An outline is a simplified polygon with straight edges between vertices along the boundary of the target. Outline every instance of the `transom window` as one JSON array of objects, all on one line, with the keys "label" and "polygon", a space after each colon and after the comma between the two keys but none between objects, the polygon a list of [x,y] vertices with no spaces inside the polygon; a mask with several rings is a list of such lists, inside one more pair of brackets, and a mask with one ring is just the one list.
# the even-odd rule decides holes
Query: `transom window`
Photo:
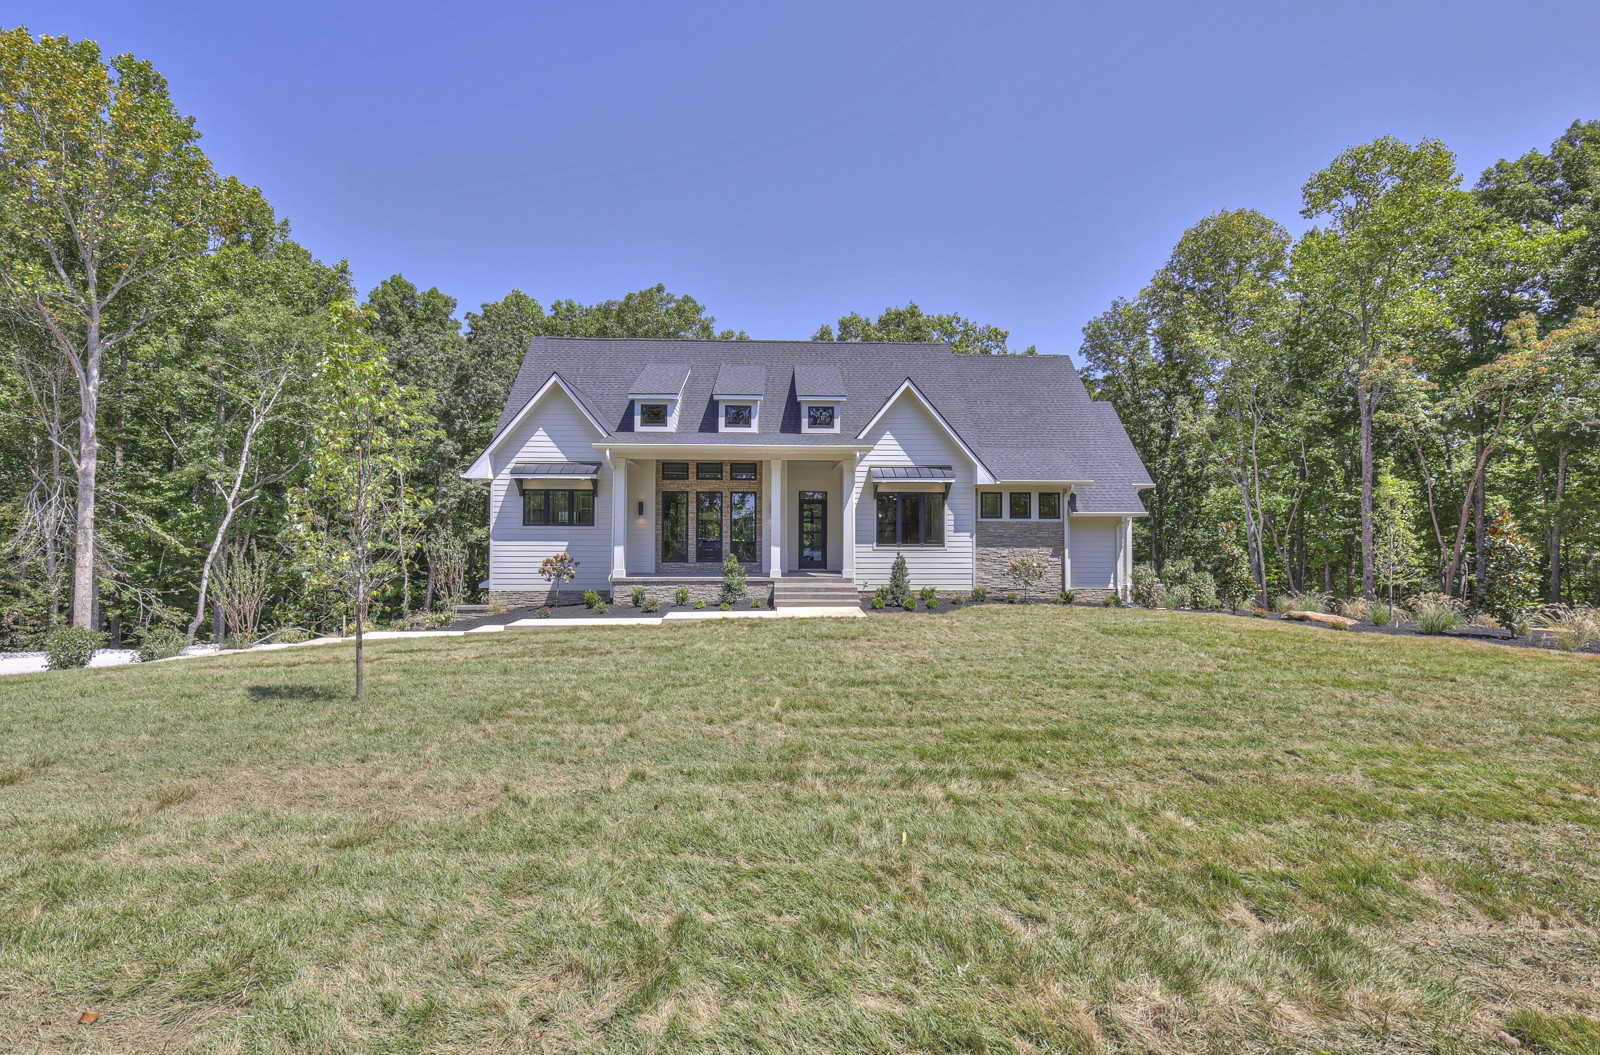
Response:
[{"label": "transom window", "polygon": [[942,546],[944,542],[944,495],[936,493],[908,493],[880,494],[877,498],[876,543],[882,546]]},{"label": "transom window", "polygon": [[1039,496],[1039,511],[1038,515],[1040,519],[1061,519],[1061,513],[1060,505],[1061,497],[1060,492],[1041,492]]},{"label": "transom window", "polygon": [[757,463],[730,463],[730,479],[735,480],[757,480]]},{"label": "transom window", "polygon": [[689,462],[662,462],[662,480],[684,481],[689,479]]},{"label": "transom window", "polygon": [[594,526],[594,491],[586,490],[530,489],[523,492],[523,526]]},{"label": "transom window", "polygon": [[1010,519],[1030,519],[1032,512],[1032,492],[1010,492],[1009,497],[1009,513]]},{"label": "transom window", "polygon": [[723,463],[714,463],[698,462],[696,466],[696,478],[700,480],[723,480]]},{"label": "transom window", "polygon": [[980,518],[987,519],[1001,519],[1003,515],[1002,496],[1000,492],[981,492],[980,497]]},{"label": "transom window", "polygon": [[641,427],[652,428],[666,428],[669,422],[668,405],[664,403],[641,403],[639,410],[639,423]]}]

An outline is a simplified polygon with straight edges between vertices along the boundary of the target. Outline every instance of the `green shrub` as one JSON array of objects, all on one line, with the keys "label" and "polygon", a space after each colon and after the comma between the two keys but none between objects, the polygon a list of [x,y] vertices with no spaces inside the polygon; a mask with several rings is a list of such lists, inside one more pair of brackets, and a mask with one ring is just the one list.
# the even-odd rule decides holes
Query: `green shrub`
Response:
[{"label": "green shrub", "polygon": [[916,611],[918,603],[916,598],[912,596],[907,596],[901,603],[901,607],[906,611]]},{"label": "green shrub", "polygon": [[757,596],[750,599],[750,607],[753,609],[763,609],[765,605],[763,600]]},{"label": "green shrub", "polygon": [[641,602],[640,606],[643,612],[648,613],[654,613],[658,611],[660,607],[660,601],[654,598],[646,598]]},{"label": "green shrub", "polygon": [[97,651],[105,645],[106,639],[103,634],[86,628],[58,627],[47,636],[44,645],[48,660],[47,667],[52,670],[75,669],[86,667]]},{"label": "green shrub", "polygon": [[1056,603],[1062,605],[1072,605],[1075,601],[1075,592],[1071,590],[1062,590],[1058,595],[1056,599]]},{"label": "green shrub", "polygon": [[603,615],[608,613],[610,609],[609,603],[603,600],[597,600],[594,604],[590,606],[595,613]]},{"label": "green shrub", "polygon": [[950,600],[952,605],[959,606],[964,603],[964,596],[958,593],[952,596]]},{"label": "green shrub", "polygon": [[1485,587],[1484,606],[1514,637],[1526,633],[1531,616],[1537,607],[1540,594],[1539,551],[1503,500],[1493,510],[1487,532],[1488,542],[1485,555]]},{"label": "green shrub", "polygon": [[718,606],[719,609],[723,611],[732,611],[732,604],[727,601],[723,601]]},{"label": "green shrub", "polygon": [[875,610],[884,610],[887,606],[886,598],[880,594],[875,594],[871,601],[871,607]]},{"label": "green shrub", "polygon": [[903,553],[898,553],[892,566],[890,580],[887,586],[886,601],[893,606],[903,607],[905,601],[912,597],[907,566]]},{"label": "green shrub", "polygon": [[1153,564],[1147,562],[1135,565],[1132,571],[1131,588],[1134,604],[1147,608],[1163,607],[1165,590]]},{"label": "green shrub", "polygon": [[449,610],[428,612],[422,614],[421,625],[424,630],[433,630],[440,629],[450,624],[454,618],[454,612]]},{"label": "green shrub", "polygon": [[939,608],[941,603],[937,597],[933,597],[923,602],[925,608],[931,610]]},{"label": "green shrub", "polygon": [[1213,575],[1200,570],[1191,576],[1188,583],[1189,599],[1189,607],[1204,611],[1213,611],[1222,607]]},{"label": "green shrub", "polygon": [[735,556],[729,554],[723,565],[722,601],[729,606],[742,600],[747,596],[747,577],[744,569]]},{"label": "green shrub", "polygon": [[1175,610],[1193,607],[1190,588],[1182,585],[1173,585],[1164,589],[1161,601],[1162,606],[1168,609]]},{"label": "green shrub", "polygon": [[224,641],[222,647],[228,650],[245,650],[251,648],[255,642],[248,634],[230,634]]},{"label": "green shrub", "polygon": [[1009,604],[1018,604],[1020,601],[1020,596],[1016,593],[1008,593],[1005,597],[1005,602]]},{"label": "green shrub", "polygon": [[592,609],[602,602],[601,594],[594,590],[586,590],[582,596],[583,604],[587,607]]},{"label": "green shrub", "polygon": [[646,598],[646,591],[644,587],[640,586],[636,586],[631,589],[630,596],[632,606],[636,608],[641,608],[645,602]]},{"label": "green shrub", "polygon": [[693,608],[696,610],[703,610],[707,608],[707,603],[704,599],[694,601]]},{"label": "green shrub", "polygon": [[988,592],[985,587],[980,586],[974,588],[971,592],[970,598],[972,602],[977,603],[987,602]]},{"label": "green shrub", "polygon": [[928,586],[920,590],[918,595],[924,606],[931,606],[931,603],[937,600],[937,592],[935,588]]},{"label": "green shrub", "polygon": [[1022,597],[1025,602],[1031,593],[1032,588],[1046,577],[1047,569],[1042,562],[1030,555],[1014,559],[1008,566],[1006,574],[1008,578],[1019,586]]},{"label": "green shrub", "polygon": [[1106,607],[1124,607],[1124,602],[1120,595],[1115,593],[1111,593],[1106,597],[1102,603]]},{"label": "green shrub", "polygon": [[1437,593],[1419,595],[1411,600],[1411,611],[1420,633],[1427,635],[1440,635],[1448,630],[1457,628],[1465,621],[1461,602],[1451,597]]},{"label": "green shrub", "polygon": [[1257,588],[1244,534],[1236,521],[1219,524],[1219,544],[1216,568],[1217,593],[1222,603],[1235,611],[1255,595]]},{"label": "green shrub", "polygon": [[534,612],[534,617],[542,619],[550,618],[551,614],[551,608],[547,605],[542,605]]},{"label": "green shrub", "polygon": [[286,627],[269,636],[274,643],[292,644],[301,643],[310,640],[312,635],[298,627]]},{"label": "green shrub", "polygon": [[675,591],[675,605],[681,607],[689,605],[689,589],[685,586],[678,586]]},{"label": "green shrub", "polygon": [[152,626],[144,632],[138,650],[138,662],[149,662],[178,656],[187,645],[187,639],[181,631],[169,626]]}]

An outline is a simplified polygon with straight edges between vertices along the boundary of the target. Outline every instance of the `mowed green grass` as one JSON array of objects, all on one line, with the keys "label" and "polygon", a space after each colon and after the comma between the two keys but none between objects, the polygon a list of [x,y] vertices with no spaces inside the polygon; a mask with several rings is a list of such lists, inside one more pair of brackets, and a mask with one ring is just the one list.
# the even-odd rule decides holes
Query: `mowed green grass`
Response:
[{"label": "mowed green grass", "polygon": [[995,606],[943,615],[543,630],[372,645],[368,700],[351,701],[351,649],[332,647],[0,680],[0,1051],[211,1052],[892,1052],[1497,1051],[1500,1028],[1534,1051],[1596,1051],[1600,1029],[1600,662],[1582,657],[1174,613]]}]

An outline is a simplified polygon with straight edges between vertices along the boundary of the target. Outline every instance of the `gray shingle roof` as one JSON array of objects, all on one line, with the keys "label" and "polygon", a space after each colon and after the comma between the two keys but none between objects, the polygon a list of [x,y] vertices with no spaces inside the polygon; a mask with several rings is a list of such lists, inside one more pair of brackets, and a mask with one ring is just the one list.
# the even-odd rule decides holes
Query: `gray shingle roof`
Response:
[{"label": "gray shingle roof", "polygon": [[829,363],[801,362],[794,366],[794,386],[796,398],[804,400],[811,399],[847,398],[848,394],[839,366]]},{"label": "gray shingle roof", "polygon": [[721,398],[725,396],[760,396],[766,389],[766,371],[764,366],[757,364],[723,362],[718,369],[713,386],[713,398]]},{"label": "gray shingle roof", "polygon": [[[513,386],[498,428],[503,429],[552,374],[559,373],[597,420],[618,439],[632,444],[828,446],[850,441],[907,379],[911,380],[996,478],[1003,481],[1095,481],[1079,490],[1079,513],[1141,511],[1138,488],[1152,482],[1110,404],[1091,399],[1068,357],[957,355],[941,343],[849,343],[794,341],[725,341],[535,337]],[[738,394],[764,396],[760,433],[719,434],[713,390],[725,365],[760,368],[762,390]],[[641,381],[685,376],[677,432],[634,432],[629,396]],[[840,407],[840,434],[801,433],[799,384],[819,392],[833,386],[827,377],[817,380],[816,367],[835,374],[847,401]],[[653,373],[670,366],[673,374]]]},{"label": "gray shingle roof", "polygon": [[653,396],[675,395],[681,392],[691,371],[689,364],[672,362],[647,362],[638,374],[630,391],[630,395]]}]

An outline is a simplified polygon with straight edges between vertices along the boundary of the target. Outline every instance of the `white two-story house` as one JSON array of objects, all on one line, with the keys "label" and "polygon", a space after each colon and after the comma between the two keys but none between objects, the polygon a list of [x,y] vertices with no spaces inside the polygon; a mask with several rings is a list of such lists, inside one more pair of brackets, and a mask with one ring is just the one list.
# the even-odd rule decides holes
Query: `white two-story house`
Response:
[{"label": "white two-story house", "polygon": [[1018,556],[1034,556],[1048,568],[1043,591],[1073,590],[1084,598],[1126,593],[1132,568],[1131,523],[1145,514],[1139,493],[1152,484],[1111,405],[1090,398],[1069,358],[955,355],[946,344],[554,338],[533,339],[493,439],[465,475],[489,483],[489,592],[507,605],[543,602],[555,594],[538,570],[547,556],[568,551],[579,564],[566,592],[624,593],[639,585],[665,601],[682,585],[698,597],[715,598],[729,555],[745,566],[752,594],[782,605],[839,601],[885,584],[896,555],[905,555],[913,587],[931,586],[944,593],[1015,590],[1005,571]]}]

